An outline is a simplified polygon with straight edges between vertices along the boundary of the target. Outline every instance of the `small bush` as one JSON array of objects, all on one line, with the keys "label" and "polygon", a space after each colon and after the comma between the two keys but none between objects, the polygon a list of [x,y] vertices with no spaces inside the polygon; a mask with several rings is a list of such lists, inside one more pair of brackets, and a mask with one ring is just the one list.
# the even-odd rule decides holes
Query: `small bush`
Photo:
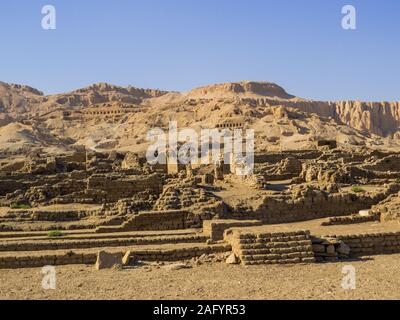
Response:
[{"label": "small bush", "polygon": [[56,237],[62,237],[63,235],[64,234],[60,231],[51,231],[48,233],[48,237],[53,237],[51,238]]},{"label": "small bush", "polygon": [[14,203],[10,205],[10,208],[13,209],[29,209],[32,208],[28,205],[24,204],[16,204]]},{"label": "small bush", "polygon": [[365,193],[366,191],[366,190],[359,186],[353,186],[351,190],[355,193]]}]

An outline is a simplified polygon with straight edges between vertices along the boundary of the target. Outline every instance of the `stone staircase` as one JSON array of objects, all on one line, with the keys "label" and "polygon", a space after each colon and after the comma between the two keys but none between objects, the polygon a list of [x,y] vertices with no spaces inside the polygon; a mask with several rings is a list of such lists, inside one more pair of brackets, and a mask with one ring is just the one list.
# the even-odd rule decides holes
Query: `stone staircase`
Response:
[{"label": "stone staircase", "polygon": [[315,259],[309,231],[297,231],[285,232],[267,233],[247,232],[233,229],[227,231],[225,238],[232,246],[232,250],[239,258],[244,265],[280,264],[314,263]]},{"label": "stone staircase", "polygon": [[222,243],[207,245],[208,236],[193,230],[153,231],[111,234],[97,234],[89,231],[85,233],[71,232],[60,238],[51,239],[45,236],[43,232],[29,233],[14,234],[10,233],[8,238],[3,236],[0,246],[0,269],[11,268],[42,267],[48,265],[95,264],[98,251],[124,254],[128,251],[137,258],[144,261],[179,261],[199,257],[204,254],[222,253],[231,251],[231,244]]},{"label": "stone staircase", "polygon": [[157,230],[176,230],[185,228],[185,224],[187,212],[179,210],[172,210],[168,211],[157,211],[141,212],[134,215],[126,221],[120,226],[102,226],[97,228],[95,232],[100,233],[123,232],[130,231]]},{"label": "stone staircase", "polygon": [[39,251],[69,249],[97,248],[102,247],[111,247],[134,246],[143,245],[164,244],[168,243],[172,244],[185,243],[204,243],[208,240],[208,236],[197,234],[192,235],[179,235],[155,236],[135,237],[129,238],[125,237],[121,238],[95,239],[91,238],[81,239],[50,239],[32,240],[6,241],[0,243],[0,252],[13,251]]}]

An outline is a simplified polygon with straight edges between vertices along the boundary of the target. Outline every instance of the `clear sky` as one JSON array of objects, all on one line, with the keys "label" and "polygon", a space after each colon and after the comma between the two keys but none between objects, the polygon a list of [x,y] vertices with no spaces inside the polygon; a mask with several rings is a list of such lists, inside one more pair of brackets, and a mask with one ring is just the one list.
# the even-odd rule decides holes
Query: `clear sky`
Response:
[{"label": "clear sky", "polygon": [[[65,92],[98,82],[182,91],[212,83],[246,80],[262,80],[275,82],[281,85],[290,93],[307,98],[330,100],[347,99],[374,100],[400,100],[400,0],[148,0],[0,0],[0,81],[31,85],[47,93]],[[57,12],[57,30],[43,30],[41,26],[41,8],[47,4],[55,5]],[[342,7],[348,3],[357,8],[357,30],[345,30],[341,27]]]}]

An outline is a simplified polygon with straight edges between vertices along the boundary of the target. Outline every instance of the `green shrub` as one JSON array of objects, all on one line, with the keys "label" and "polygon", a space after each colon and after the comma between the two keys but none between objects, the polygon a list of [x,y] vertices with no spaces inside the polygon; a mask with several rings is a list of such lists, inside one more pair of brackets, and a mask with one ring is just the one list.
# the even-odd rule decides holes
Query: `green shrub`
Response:
[{"label": "green shrub", "polygon": [[24,204],[18,204],[12,203],[10,206],[11,209],[29,209],[32,208],[28,205]]},{"label": "green shrub", "polygon": [[64,234],[60,231],[50,231],[47,236],[50,237],[62,237],[63,235]]},{"label": "green shrub", "polygon": [[366,191],[366,190],[359,186],[353,186],[351,190],[355,193],[365,193]]}]

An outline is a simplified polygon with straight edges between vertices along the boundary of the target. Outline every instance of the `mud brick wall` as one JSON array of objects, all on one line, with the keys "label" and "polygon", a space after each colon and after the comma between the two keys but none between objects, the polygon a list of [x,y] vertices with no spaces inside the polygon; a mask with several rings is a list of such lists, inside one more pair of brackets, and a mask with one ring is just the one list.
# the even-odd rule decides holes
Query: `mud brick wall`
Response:
[{"label": "mud brick wall", "polygon": [[5,165],[0,164],[0,174],[6,175],[12,172],[20,170],[24,167],[25,162],[23,161],[15,161],[17,162],[9,163],[8,163]]},{"label": "mud brick wall", "polygon": [[[63,265],[84,264],[88,265],[95,264],[97,257],[97,252],[78,253],[73,251],[69,251],[61,254],[33,254],[22,256],[0,256],[0,269],[7,269],[26,268],[41,267],[49,265],[54,266]],[[177,261],[189,259],[195,257],[199,257],[204,254],[208,254],[228,252],[232,249],[229,244],[219,244],[217,245],[203,246],[173,249],[131,250],[131,255],[144,261]],[[120,253],[125,254],[128,249],[125,251],[120,251]]]},{"label": "mud brick wall", "polygon": [[266,181],[277,181],[288,180],[298,176],[298,174],[265,174],[263,175]]},{"label": "mud brick wall", "polygon": [[342,225],[355,224],[368,222],[379,221],[380,219],[380,214],[372,214],[370,215],[364,216],[360,215],[356,215],[341,217],[331,217],[326,221],[322,222],[321,225],[325,226],[338,225]]},{"label": "mud brick wall", "polygon": [[52,188],[54,195],[58,196],[62,196],[70,194],[76,192],[84,191],[86,187],[86,183],[85,180],[79,180],[69,179],[58,183],[52,186]]},{"label": "mud brick wall", "polygon": [[177,230],[186,228],[186,218],[188,214],[186,211],[172,210],[174,211],[161,211],[141,212],[135,215],[121,225],[114,227],[103,226],[96,229],[96,233],[122,232],[133,231]]},{"label": "mud brick wall", "polygon": [[67,155],[62,159],[66,162],[73,163],[73,162],[78,163],[86,163],[86,151],[81,151],[83,152],[76,152],[72,154]]},{"label": "mud brick wall", "polygon": [[262,222],[257,220],[249,221],[227,220],[204,220],[203,223],[203,233],[210,238],[211,241],[216,241],[223,240],[225,230],[235,227],[241,227],[258,226],[262,225]]},{"label": "mud brick wall", "polygon": [[97,256],[96,253],[86,253],[78,254],[73,252],[69,252],[64,254],[44,255],[36,255],[16,256],[10,256],[0,257],[0,269],[28,268],[39,267],[48,266],[46,265],[55,266],[61,265],[82,264],[95,264]]},{"label": "mud brick wall", "polygon": [[88,211],[83,210],[81,211],[71,210],[69,211],[35,211],[31,212],[31,214],[32,220],[41,221],[77,221],[88,216],[92,215],[92,213]]},{"label": "mud brick wall", "polygon": [[162,190],[162,185],[160,177],[156,174],[148,176],[140,176],[128,179],[123,177],[108,176],[98,175],[94,175],[87,180],[87,190],[92,190],[90,189],[103,191],[107,194],[105,196],[107,201],[111,202],[115,202],[123,198],[127,198],[131,197],[140,192],[145,191],[149,191],[154,194],[159,195]]},{"label": "mud brick wall", "polygon": [[314,254],[317,262],[327,261],[332,262],[338,261],[340,259],[348,259],[350,252],[350,248],[347,244],[340,240],[335,238],[323,237],[313,237],[312,235],[311,239],[312,241]]},{"label": "mud brick wall", "polygon": [[364,169],[373,171],[390,172],[396,172],[400,171],[400,156],[398,155],[391,155],[389,156],[384,158],[377,161],[373,164],[366,164],[361,167]]},{"label": "mud brick wall", "polygon": [[159,244],[198,243],[204,243],[209,239],[203,235],[193,235],[191,236],[160,237],[148,238],[144,237],[128,238],[130,237],[112,238],[83,240],[65,239],[44,239],[40,240],[8,241],[0,242],[0,252],[40,251],[59,250],[66,250],[108,247],[120,247],[127,246]]},{"label": "mud brick wall", "polygon": [[2,222],[2,218],[11,219],[15,221],[23,221],[21,220],[30,221],[52,221],[56,222],[61,221],[77,221],[81,219],[93,215],[95,215],[100,211],[96,210],[75,210],[53,211],[31,210],[9,210],[6,216],[0,218]]},{"label": "mud brick wall", "polygon": [[336,237],[350,247],[350,255],[355,256],[372,255],[385,254],[400,253],[400,232],[391,232],[387,233],[382,233],[360,234],[349,235],[341,236]]},{"label": "mud brick wall", "polygon": [[315,159],[321,156],[323,152],[315,150],[317,151],[311,150],[313,151],[291,151],[271,153],[266,153],[268,154],[263,153],[259,154],[257,152],[254,156],[254,161],[256,164],[259,163],[277,163],[289,157],[294,157],[300,160],[306,160]]},{"label": "mud brick wall", "polygon": [[131,251],[131,255],[141,260],[148,261],[177,261],[189,259],[196,257],[199,257],[204,254],[208,254],[228,252],[232,249],[230,244],[214,244],[216,245],[193,247],[179,249],[155,250],[149,250]]},{"label": "mud brick wall", "polygon": [[385,199],[391,194],[398,192],[398,184],[387,188],[385,192],[372,195],[358,195],[347,193],[323,194],[321,193],[313,197],[304,197],[295,199],[291,199],[273,196],[271,197],[265,197],[263,203],[255,209],[242,212],[235,211],[225,218],[244,220],[250,220],[248,219],[261,220],[265,224],[274,224],[295,222],[339,216],[346,216],[351,214],[355,214],[362,210],[372,207]]},{"label": "mud brick wall", "polygon": [[[87,177],[83,174],[80,174],[77,172],[73,173],[65,173],[54,175],[42,175],[20,174],[13,176],[11,180],[10,177],[4,178],[0,178],[0,196],[4,196],[9,193],[12,193],[18,190],[26,191],[32,187],[44,186],[45,185],[58,186],[53,190],[59,189],[59,194],[64,194],[77,191],[84,190],[87,186],[83,184],[83,180]],[[77,181],[78,176],[82,178],[82,181]]]},{"label": "mud brick wall", "polygon": [[0,180],[0,196],[4,196],[9,193],[12,193],[17,190],[26,190],[26,187],[24,183],[20,181],[10,180],[2,180],[4,179]]},{"label": "mud brick wall", "polygon": [[225,238],[232,246],[232,250],[240,259],[244,265],[277,264],[315,263],[315,259],[309,231],[278,232],[276,233],[257,233],[253,232],[243,233],[231,229],[226,231]]}]

